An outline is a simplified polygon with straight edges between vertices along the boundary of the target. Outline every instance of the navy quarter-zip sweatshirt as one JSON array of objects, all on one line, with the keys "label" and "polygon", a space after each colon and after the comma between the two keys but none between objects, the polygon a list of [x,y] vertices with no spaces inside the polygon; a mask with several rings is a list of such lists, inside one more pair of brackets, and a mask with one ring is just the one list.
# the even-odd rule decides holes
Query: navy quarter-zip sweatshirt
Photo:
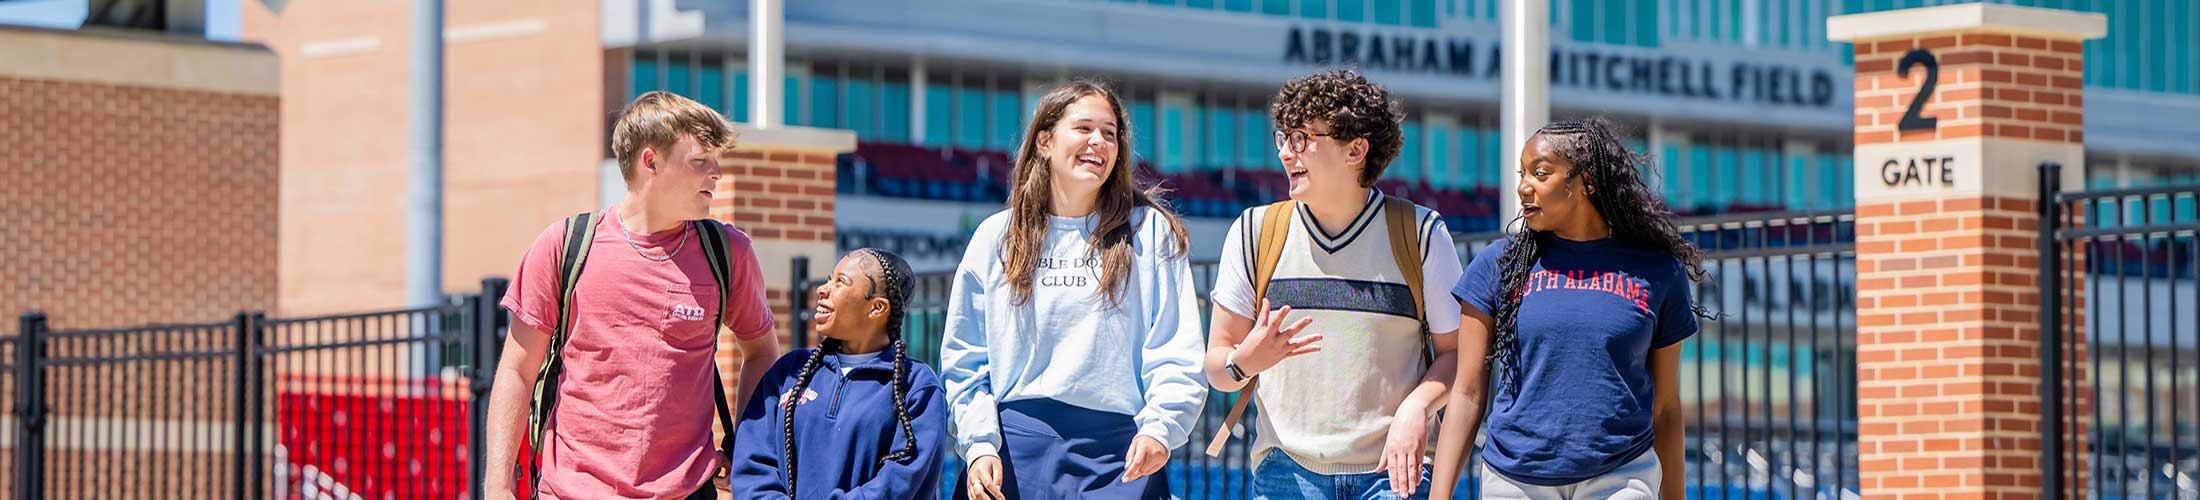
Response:
[{"label": "navy quarter-zip sweatshirt", "polygon": [[789,499],[784,472],[783,400],[793,400],[798,497],[802,499],[936,499],[946,437],[947,409],[938,377],[931,368],[912,359],[908,361],[906,405],[915,433],[915,457],[900,461],[881,461],[882,457],[902,448],[907,436],[895,415],[891,383],[895,352],[891,346],[874,357],[848,364],[839,356],[826,356],[801,395],[789,394],[812,350],[800,349],[783,356],[765,375],[742,413],[730,461],[729,486],[735,499]]}]

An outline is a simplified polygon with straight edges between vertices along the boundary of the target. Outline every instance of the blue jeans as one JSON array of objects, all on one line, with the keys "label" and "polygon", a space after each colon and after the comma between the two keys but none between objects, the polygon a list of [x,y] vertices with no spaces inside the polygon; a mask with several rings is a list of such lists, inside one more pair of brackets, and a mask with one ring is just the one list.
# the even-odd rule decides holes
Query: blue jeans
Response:
[{"label": "blue jeans", "polygon": [[[1280,450],[1271,450],[1254,471],[1254,498],[1261,500],[1278,499],[1337,500],[1407,500],[1394,491],[1387,472],[1335,475],[1319,474],[1306,469]],[[1431,488],[1431,465],[1423,464],[1420,473],[1420,485],[1410,500],[1426,500]]]}]

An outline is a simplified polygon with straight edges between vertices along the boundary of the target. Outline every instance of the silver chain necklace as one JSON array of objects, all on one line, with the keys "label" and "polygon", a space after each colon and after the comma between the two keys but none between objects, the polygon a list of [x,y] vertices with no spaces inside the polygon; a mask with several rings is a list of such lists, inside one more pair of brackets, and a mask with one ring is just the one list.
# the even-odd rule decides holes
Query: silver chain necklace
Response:
[{"label": "silver chain necklace", "polygon": [[683,222],[683,231],[678,240],[678,242],[672,250],[662,257],[655,257],[648,254],[633,240],[632,233],[624,228],[623,224],[619,224],[622,234],[623,240],[640,256],[651,261],[662,262],[671,260],[684,246],[686,239],[684,230],[686,225]]}]

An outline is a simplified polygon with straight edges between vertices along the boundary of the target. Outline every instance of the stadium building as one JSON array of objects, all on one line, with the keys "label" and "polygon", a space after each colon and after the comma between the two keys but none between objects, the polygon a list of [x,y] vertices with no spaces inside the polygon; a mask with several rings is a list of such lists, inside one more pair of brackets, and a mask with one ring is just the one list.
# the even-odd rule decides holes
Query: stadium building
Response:
[{"label": "stadium building", "polygon": [[[1032,102],[1051,83],[1074,77],[1106,78],[1127,95],[1140,164],[1173,187],[1180,212],[1224,224],[1242,208],[1282,197],[1265,105],[1282,80],[1331,67],[1357,67],[1388,86],[1408,104],[1406,149],[1387,171],[1385,189],[1441,210],[1455,232],[1496,231],[1501,148],[1498,137],[1499,31],[1496,0],[1206,0],[1098,1],[849,0],[785,3],[785,112],[789,124],[854,130],[861,144],[838,165],[841,245],[888,245],[923,253],[959,251],[956,239],[1005,198],[1001,181]],[[1838,209],[1852,205],[1850,47],[1826,40],[1825,19],[1834,15],[1945,3],[1913,0],[1558,0],[1551,5],[1551,116],[1606,115],[1631,124],[1643,149],[1659,157],[1661,190],[1682,215]],[[2085,134],[2088,187],[2139,187],[2191,179],[2200,168],[2200,125],[2164,119],[2200,111],[2200,66],[2193,37],[2200,15],[2191,4],[2156,2],[2023,1],[2024,5],[2105,13],[2110,37],[2086,43]],[[605,1],[606,92],[670,90],[713,104],[738,121],[748,119],[747,2]],[[1204,256],[1219,250],[1217,239],[1197,245]],[[941,200],[969,204],[949,211]]]}]

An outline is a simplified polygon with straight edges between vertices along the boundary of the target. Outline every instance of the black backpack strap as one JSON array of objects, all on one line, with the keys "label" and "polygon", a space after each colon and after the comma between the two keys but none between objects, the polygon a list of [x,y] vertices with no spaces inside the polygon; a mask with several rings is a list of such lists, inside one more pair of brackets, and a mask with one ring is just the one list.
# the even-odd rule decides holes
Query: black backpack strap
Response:
[{"label": "black backpack strap", "polygon": [[526,444],[534,451],[534,457],[523,457],[525,477],[535,496],[539,496],[541,456],[544,452],[543,434],[551,411],[556,404],[558,379],[562,373],[562,349],[571,338],[576,284],[586,261],[600,215],[595,212],[586,212],[566,218],[564,226],[565,236],[561,245],[562,254],[559,263],[558,293],[561,300],[557,319],[550,337],[549,349],[539,370],[533,394]]},{"label": "black backpack strap", "polygon": [[[718,290],[718,313],[711,328],[714,333],[722,327],[725,305],[730,294],[730,254],[721,223],[712,219],[698,219],[690,222],[693,228],[700,236],[706,255],[710,256],[710,268]],[[731,453],[734,433],[734,420],[728,402],[728,396],[715,353],[716,340],[713,340],[714,354],[712,358],[712,384],[715,395],[713,399],[724,435],[720,444],[722,453]]]}]

